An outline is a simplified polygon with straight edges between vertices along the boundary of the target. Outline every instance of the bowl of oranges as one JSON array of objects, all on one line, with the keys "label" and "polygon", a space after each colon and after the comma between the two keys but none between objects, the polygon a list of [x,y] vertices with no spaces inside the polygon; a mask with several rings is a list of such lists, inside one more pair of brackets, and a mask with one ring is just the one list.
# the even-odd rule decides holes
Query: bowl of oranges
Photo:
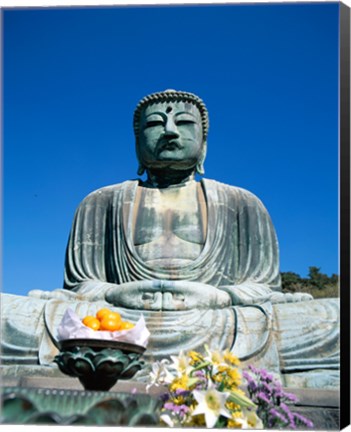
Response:
[{"label": "bowl of oranges", "polygon": [[98,310],[95,316],[91,315],[86,316],[82,319],[82,323],[89,328],[95,331],[117,331],[128,330],[134,328],[135,324],[128,321],[124,321],[119,313],[111,310],[107,308],[103,308]]},{"label": "bowl of oranges", "polygon": [[97,311],[96,315],[90,315],[80,318],[71,310],[66,311],[59,329],[59,340],[58,344],[60,351],[54,360],[62,372],[70,376],[78,378],[86,390],[107,391],[121,379],[130,379],[143,367],[144,362],[139,359],[145,351],[148,335],[143,318],[136,323],[124,320],[119,313],[103,307]]}]

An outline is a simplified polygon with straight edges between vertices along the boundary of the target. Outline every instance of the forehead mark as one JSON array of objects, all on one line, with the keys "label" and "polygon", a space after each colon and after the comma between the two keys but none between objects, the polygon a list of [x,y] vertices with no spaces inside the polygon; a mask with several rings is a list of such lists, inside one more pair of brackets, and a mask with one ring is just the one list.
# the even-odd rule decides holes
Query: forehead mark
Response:
[{"label": "forehead mark", "polygon": [[173,109],[172,106],[168,106],[166,109],[166,113],[170,113],[172,110]]}]

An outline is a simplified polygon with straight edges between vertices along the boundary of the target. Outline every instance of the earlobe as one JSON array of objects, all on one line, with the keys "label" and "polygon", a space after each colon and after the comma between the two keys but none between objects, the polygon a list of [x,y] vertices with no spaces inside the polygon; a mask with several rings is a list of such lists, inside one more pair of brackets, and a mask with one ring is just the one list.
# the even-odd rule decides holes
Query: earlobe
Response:
[{"label": "earlobe", "polygon": [[200,175],[204,175],[205,171],[204,170],[204,166],[202,161],[200,162],[196,165],[196,173]]},{"label": "earlobe", "polygon": [[145,171],[145,167],[140,163],[138,168],[137,173],[139,176],[143,175]]},{"label": "earlobe", "polygon": [[204,167],[204,162],[206,157],[207,149],[207,143],[205,140],[203,143],[203,147],[202,154],[196,166],[196,173],[200,175],[204,175],[205,172]]}]

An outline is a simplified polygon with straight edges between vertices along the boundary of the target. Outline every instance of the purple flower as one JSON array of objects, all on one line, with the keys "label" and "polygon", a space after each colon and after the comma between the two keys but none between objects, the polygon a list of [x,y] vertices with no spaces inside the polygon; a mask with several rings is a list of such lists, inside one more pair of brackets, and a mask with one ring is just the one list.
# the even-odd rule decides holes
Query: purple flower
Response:
[{"label": "purple flower", "polygon": [[246,371],[244,371],[243,370],[242,375],[247,382],[247,385],[249,392],[253,393],[257,391],[258,387],[254,379],[251,375],[251,374]]},{"label": "purple flower", "polygon": [[269,374],[265,369],[262,369],[258,371],[260,376],[261,376],[261,380],[262,379],[268,383],[268,382],[272,382],[273,380],[273,375]]},{"label": "purple flower", "polygon": [[168,402],[164,404],[164,408],[167,410],[171,411],[175,414],[178,414],[183,415],[189,411],[190,409],[189,407],[183,404],[181,405],[174,404],[173,402]]},{"label": "purple flower", "polygon": [[264,425],[270,427],[288,427],[291,429],[296,429],[297,425],[303,425],[313,429],[313,424],[310,420],[299,414],[291,411],[289,404],[298,402],[298,397],[292,393],[285,392],[279,380],[278,380],[265,369],[258,369],[252,365],[248,365],[248,371],[243,371],[242,374],[246,381],[247,389],[250,395],[251,400],[257,405],[257,414],[262,420]]},{"label": "purple flower", "polygon": [[258,389],[258,388],[257,384],[253,381],[248,384],[248,389],[251,393],[255,393]]},{"label": "purple flower", "polygon": [[191,392],[189,390],[185,390],[180,388],[178,388],[175,390],[175,394],[178,396],[188,396]]},{"label": "purple flower", "polygon": [[267,403],[267,404],[271,404],[271,401],[264,392],[261,391],[257,393],[257,398]]},{"label": "purple flower", "polygon": [[242,376],[248,381],[252,381],[253,379],[250,373],[249,373],[245,370],[242,372]]},{"label": "purple flower", "polygon": [[203,370],[200,370],[196,371],[192,374],[196,377],[201,378],[205,378],[205,372]]},{"label": "purple flower", "polygon": [[298,420],[298,422],[303,424],[310,428],[313,428],[314,426],[313,422],[308,419],[305,417],[297,413],[294,413],[295,419],[296,420]]},{"label": "purple flower", "polygon": [[295,429],[296,427],[294,419],[294,415],[291,411],[289,407],[284,403],[281,403],[280,408],[281,406],[281,408],[287,416],[289,420],[289,426],[291,426],[291,428]]},{"label": "purple flower", "polygon": [[158,397],[162,400],[160,401],[167,402],[165,401],[169,400],[170,396],[169,393],[163,393]]},{"label": "purple flower", "polygon": [[291,393],[283,392],[283,397],[284,397],[289,401],[293,403],[294,403],[298,402],[298,398],[295,394]]},{"label": "purple flower", "polygon": [[259,374],[259,370],[255,367],[253,365],[249,365],[248,367],[253,373],[258,374]]},{"label": "purple flower", "polygon": [[178,405],[178,410],[175,412],[179,412],[179,414],[183,415],[190,411],[190,409],[187,405],[183,404],[179,406]]},{"label": "purple flower", "polygon": [[261,382],[262,389],[269,395],[271,395],[273,390],[273,389],[270,385],[265,382],[263,382],[262,384]]},{"label": "purple flower", "polygon": [[168,402],[164,404],[164,408],[171,411],[175,411],[175,406],[176,406],[175,404],[171,402]]},{"label": "purple flower", "polygon": [[279,385],[275,387],[274,386],[272,390],[273,396],[279,399],[283,399],[285,395],[285,393],[280,385]]},{"label": "purple flower", "polygon": [[286,417],[276,409],[274,408],[272,408],[269,412],[273,418],[275,418],[285,423],[289,422],[288,421]]}]

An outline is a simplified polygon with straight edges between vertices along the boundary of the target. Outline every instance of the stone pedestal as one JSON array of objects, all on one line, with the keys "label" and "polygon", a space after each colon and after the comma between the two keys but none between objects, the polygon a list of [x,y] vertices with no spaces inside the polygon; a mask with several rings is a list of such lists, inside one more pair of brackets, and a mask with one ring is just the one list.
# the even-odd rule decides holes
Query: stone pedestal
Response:
[{"label": "stone pedestal", "polygon": [[[9,374],[9,370],[2,376],[3,402],[7,404],[7,410],[3,412],[2,422],[17,424],[27,423],[32,424],[49,424],[112,425],[138,426],[147,425],[157,425],[160,405],[159,397],[166,389],[152,386],[147,393],[145,384],[132,380],[120,381],[108,392],[85,392],[78,379],[65,376],[57,368],[53,367],[50,376],[38,376],[32,368],[32,374],[20,375]],[[339,392],[332,390],[321,390],[289,388],[288,391],[297,395],[299,399],[293,410],[300,413],[313,421],[316,430],[339,430]]]},{"label": "stone pedestal", "polygon": [[321,430],[340,430],[339,421],[340,395],[339,391],[333,390],[309,389],[305,389],[289,388],[288,391],[295,394],[299,398],[299,402],[294,407],[294,411],[295,411],[303,415],[309,419],[314,423],[314,429]]}]

